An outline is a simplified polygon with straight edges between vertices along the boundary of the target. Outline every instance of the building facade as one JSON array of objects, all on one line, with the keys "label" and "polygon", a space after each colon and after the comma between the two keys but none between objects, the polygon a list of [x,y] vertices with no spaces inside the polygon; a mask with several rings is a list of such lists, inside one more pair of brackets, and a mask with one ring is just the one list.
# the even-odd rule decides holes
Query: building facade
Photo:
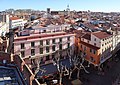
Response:
[{"label": "building facade", "polygon": [[23,19],[16,17],[10,17],[9,28],[12,29],[19,27],[23,27],[26,22],[26,21],[23,20]]},{"label": "building facade", "polygon": [[72,49],[70,50],[74,50],[74,41],[75,37],[73,33],[60,32],[57,32],[53,33],[42,33],[38,34],[34,33],[27,36],[23,36],[15,37],[14,40],[14,54],[21,55],[23,59],[31,58],[32,59],[36,59],[40,58],[42,63],[42,64],[46,64],[51,63],[53,58],[55,57],[59,57],[59,55],[61,59],[62,59],[66,58],[67,54],[67,49],[70,48]]},{"label": "building facade", "polygon": [[0,14],[0,36],[5,36],[6,33],[9,32],[9,14],[3,13],[4,14]]},{"label": "building facade", "polygon": [[100,65],[104,62],[109,58],[112,56],[113,48],[113,35],[111,34],[105,33],[107,32],[102,32],[98,31],[98,32],[87,33],[87,32],[80,36],[81,37],[76,37],[76,43],[78,44],[76,44],[78,47],[78,51],[82,52],[83,55],[82,55],[87,61],[95,66],[99,66]]}]

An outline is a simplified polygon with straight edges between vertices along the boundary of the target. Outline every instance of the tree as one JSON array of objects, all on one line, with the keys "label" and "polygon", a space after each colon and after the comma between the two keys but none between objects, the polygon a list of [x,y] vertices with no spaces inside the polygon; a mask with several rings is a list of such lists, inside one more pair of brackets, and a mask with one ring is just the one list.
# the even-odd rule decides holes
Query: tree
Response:
[{"label": "tree", "polygon": [[[79,78],[80,70],[83,69],[85,69],[83,70],[87,73],[89,73],[86,69],[84,65],[83,64],[85,60],[83,54],[82,53],[75,53],[74,51],[74,56],[71,55],[71,52],[73,50],[67,51],[67,55],[68,54],[71,65],[72,66],[74,67],[70,69],[69,72],[69,79],[71,79],[71,74],[72,76],[73,71],[77,69],[78,70],[77,74],[77,78]],[[80,56],[78,55],[80,54]],[[89,67],[88,65],[87,67]]]},{"label": "tree", "polygon": [[41,74],[46,72],[46,70],[45,69],[41,69],[40,66],[41,58],[40,58],[36,59],[36,60],[35,64],[36,62],[35,66],[36,64],[35,75],[40,71],[42,71],[42,73]]},{"label": "tree", "polygon": [[[58,50],[58,57],[53,57],[55,58],[51,61],[53,61],[53,65],[55,65],[56,66],[59,73],[59,85],[62,85],[62,79],[63,75],[62,77],[63,74],[67,75],[69,75],[69,71],[66,66],[63,65],[60,61],[60,54]],[[66,73],[67,74],[65,74],[65,73]]]}]

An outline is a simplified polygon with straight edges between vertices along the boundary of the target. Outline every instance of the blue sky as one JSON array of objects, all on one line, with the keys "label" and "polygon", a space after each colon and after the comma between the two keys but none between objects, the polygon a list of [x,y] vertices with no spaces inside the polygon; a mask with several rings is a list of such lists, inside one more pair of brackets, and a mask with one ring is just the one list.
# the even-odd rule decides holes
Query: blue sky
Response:
[{"label": "blue sky", "polygon": [[68,4],[69,4],[70,9],[73,10],[81,10],[88,11],[86,10],[95,11],[111,12],[120,12],[120,0],[0,0],[0,11],[2,11],[6,9],[12,8],[17,9],[31,9],[42,10],[46,10],[46,8],[51,8],[51,10],[64,10],[66,9]]}]

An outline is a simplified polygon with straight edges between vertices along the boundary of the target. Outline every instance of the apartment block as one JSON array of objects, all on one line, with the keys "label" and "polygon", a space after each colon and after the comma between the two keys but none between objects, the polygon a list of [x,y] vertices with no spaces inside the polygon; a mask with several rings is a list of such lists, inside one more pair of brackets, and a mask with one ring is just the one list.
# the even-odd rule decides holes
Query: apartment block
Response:
[{"label": "apartment block", "polygon": [[106,61],[106,60],[112,56],[113,48],[113,35],[111,34],[109,34],[105,32],[98,31],[96,32],[85,32],[80,36],[76,37],[76,40],[77,44],[76,44],[78,47],[78,51],[82,52],[83,55],[82,56],[90,63],[96,66],[100,65],[101,64]]},{"label": "apartment block", "polygon": [[[40,57],[42,64],[46,64],[51,63],[53,58],[56,57],[60,56],[62,60],[63,59],[67,56],[67,49],[70,48],[72,49],[70,50],[74,50],[74,44],[75,34],[71,33],[62,32],[46,33],[42,32],[44,33],[34,33],[37,31],[33,30],[35,31],[32,30],[32,34],[15,37],[14,40],[14,54],[16,54],[22,56],[23,59],[30,58],[35,59],[39,59]],[[23,32],[26,34],[26,33],[30,33],[31,30],[28,31],[30,32]]]}]

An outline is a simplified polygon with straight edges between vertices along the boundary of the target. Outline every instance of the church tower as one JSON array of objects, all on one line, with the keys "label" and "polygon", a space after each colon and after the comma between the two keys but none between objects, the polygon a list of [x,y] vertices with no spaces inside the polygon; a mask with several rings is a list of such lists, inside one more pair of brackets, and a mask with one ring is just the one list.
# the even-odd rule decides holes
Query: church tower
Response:
[{"label": "church tower", "polygon": [[67,10],[66,8],[67,14],[68,15],[70,16],[70,9],[68,4],[67,6]]}]

